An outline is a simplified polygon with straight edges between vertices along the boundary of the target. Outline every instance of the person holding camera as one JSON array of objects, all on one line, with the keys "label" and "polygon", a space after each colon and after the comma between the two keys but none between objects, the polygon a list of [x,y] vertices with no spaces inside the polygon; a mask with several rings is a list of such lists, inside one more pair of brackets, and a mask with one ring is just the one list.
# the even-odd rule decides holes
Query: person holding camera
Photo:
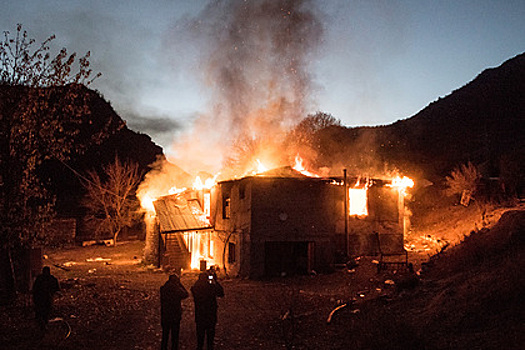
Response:
[{"label": "person holding camera", "polygon": [[204,340],[206,337],[207,346],[207,350],[213,350],[214,346],[215,329],[217,321],[217,297],[224,297],[224,290],[218,281],[215,272],[211,271],[212,272],[203,272],[199,274],[199,278],[191,288],[195,306],[195,316],[197,339],[197,349],[202,350],[204,345]]}]

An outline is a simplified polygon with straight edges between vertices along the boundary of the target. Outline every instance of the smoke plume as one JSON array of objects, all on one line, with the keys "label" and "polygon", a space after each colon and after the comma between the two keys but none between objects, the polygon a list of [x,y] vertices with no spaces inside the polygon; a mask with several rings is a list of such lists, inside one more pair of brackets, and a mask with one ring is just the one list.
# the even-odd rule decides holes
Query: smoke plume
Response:
[{"label": "smoke plume", "polygon": [[[323,30],[318,14],[312,1],[306,0],[268,0],[262,1],[228,0],[210,2],[199,15],[176,25],[169,43],[182,51],[187,44],[192,46],[188,51],[197,58],[195,66],[210,92],[210,103],[208,112],[204,113],[195,121],[192,131],[181,137],[172,145],[176,164],[190,172],[200,170],[215,172],[223,166],[225,158],[232,159],[246,158],[241,155],[231,154],[241,149],[256,149],[274,155],[276,142],[312,108],[310,97],[312,82],[309,65],[321,42]],[[257,144],[257,147],[242,147],[243,142],[249,145]],[[253,157],[265,157],[262,153]]]}]

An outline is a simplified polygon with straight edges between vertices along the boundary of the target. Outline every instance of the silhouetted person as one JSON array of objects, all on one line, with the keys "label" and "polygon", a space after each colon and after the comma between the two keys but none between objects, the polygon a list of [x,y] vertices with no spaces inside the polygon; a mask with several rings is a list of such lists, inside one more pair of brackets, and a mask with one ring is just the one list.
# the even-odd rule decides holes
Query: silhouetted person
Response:
[{"label": "silhouetted person", "polygon": [[36,319],[41,329],[45,330],[52,310],[54,294],[60,290],[59,283],[57,279],[50,273],[50,267],[44,266],[41,274],[37,276],[32,288],[33,298],[33,303],[34,303]]},{"label": "silhouetted person", "polygon": [[215,273],[210,273],[202,272],[197,280],[191,289],[195,305],[195,317],[197,337],[197,349],[202,350],[203,348],[205,337],[207,342],[207,350],[213,350],[214,346],[215,328],[217,321],[217,297],[224,297],[224,292],[223,288],[219,283]]},{"label": "silhouetted person", "polygon": [[161,319],[162,333],[161,350],[168,350],[168,342],[171,332],[171,350],[178,350],[179,340],[179,336],[181,316],[182,314],[181,301],[189,296],[188,292],[181,282],[177,275],[171,274],[168,280],[160,289],[161,311]]}]

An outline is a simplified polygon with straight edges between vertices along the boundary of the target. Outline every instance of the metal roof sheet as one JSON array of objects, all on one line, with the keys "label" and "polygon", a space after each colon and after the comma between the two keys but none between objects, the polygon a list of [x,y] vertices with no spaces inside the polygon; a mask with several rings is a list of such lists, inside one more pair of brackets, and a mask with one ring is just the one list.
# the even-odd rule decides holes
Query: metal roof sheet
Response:
[{"label": "metal roof sheet", "polygon": [[153,203],[155,208],[156,214],[159,220],[160,228],[160,232],[163,233],[198,230],[209,228],[212,226],[207,221],[198,201],[194,200],[188,200],[175,196],[165,196],[167,197],[162,197]]}]

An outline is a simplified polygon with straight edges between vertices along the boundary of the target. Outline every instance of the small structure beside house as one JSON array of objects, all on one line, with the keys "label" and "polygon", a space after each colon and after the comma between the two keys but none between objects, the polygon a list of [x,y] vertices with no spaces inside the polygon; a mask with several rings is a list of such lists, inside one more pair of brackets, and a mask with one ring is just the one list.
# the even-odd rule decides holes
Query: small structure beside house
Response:
[{"label": "small structure beside house", "polygon": [[[163,197],[154,202],[161,239],[161,265],[166,268],[200,268],[202,264],[215,265],[226,270],[231,275],[253,278],[309,273],[313,270],[318,271],[329,270],[336,263],[353,256],[377,254],[379,250],[377,236],[392,250],[403,250],[403,236],[406,220],[404,209],[404,197],[388,181],[370,180],[360,186],[358,177],[350,178],[344,185],[344,179],[335,177],[326,178],[306,176],[288,166],[252,176],[219,182],[210,190],[189,190],[181,194]],[[350,192],[345,197],[345,188]]]}]

